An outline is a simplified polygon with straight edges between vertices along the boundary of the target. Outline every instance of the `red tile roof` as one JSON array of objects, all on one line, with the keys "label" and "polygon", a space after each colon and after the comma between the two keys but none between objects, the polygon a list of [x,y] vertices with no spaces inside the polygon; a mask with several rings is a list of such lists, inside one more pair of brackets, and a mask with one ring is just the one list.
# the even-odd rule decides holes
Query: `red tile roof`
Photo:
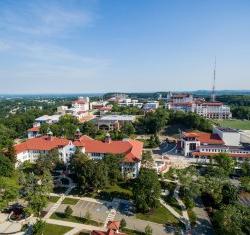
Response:
[{"label": "red tile roof", "polygon": [[40,127],[33,127],[29,129],[28,128],[27,132],[38,132],[40,129]]},{"label": "red tile roof", "polygon": [[221,106],[224,104],[221,102],[203,102],[202,105],[207,106]]},{"label": "red tile roof", "polygon": [[91,235],[126,235],[128,234],[118,232],[117,234],[114,230],[110,229],[107,229],[109,230],[105,232],[104,231],[100,231],[94,230],[91,232]]},{"label": "red tile roof", "polygon": [[87,104],[87,102],[83,100],[76,100],[71,103],[75,104]]},{"label": "red tile roof", "polygon": [[198,141],[202,142],[200,143],[215,144],[224,144],[224,141],[220,138],[221,137],[217,134],[202,132],[183,132],[183,136],[185,137],[194,138]]},{"label": "red tile roof", "polygon": [[119,230],[120,226],[120,221],[109,221],[107,224],[107,228],[110,229],[115,230]]},{"label": "red tile roof", "polygon": [[87,153],[91,153],[116,154],[125,154],[124,161],[127,162],[135,162],[140,160],[141,158],[143,147],[143,143],[139,141],[135,140],[112,141],[110,143],[106,143],[101,141],[95,140],[87,136],[83,136],[78,140],[72,143],[76,146],[84,146]]},{"label": "red tile roof", "polygon": [[45,151],[51,150],[55,148],[57,148],[61,146],[65,146],[69,144],[70,141],[66,139],[62,138],[53,137],[52,136],[50,140],[47,136],[43,136],[41,137],[40,137],[29,139],[22,143],[15,145],[15,150],[17,154],[28,150],[47,150]]}]

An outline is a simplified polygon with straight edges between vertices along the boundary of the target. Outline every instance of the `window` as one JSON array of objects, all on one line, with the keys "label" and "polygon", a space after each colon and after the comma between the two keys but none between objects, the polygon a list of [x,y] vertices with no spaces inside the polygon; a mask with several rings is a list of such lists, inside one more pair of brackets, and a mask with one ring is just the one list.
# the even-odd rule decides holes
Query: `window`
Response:
[{"label": "window", "polygon": [[190,143],[189,148],[189,150],[196,150],[196,143]]}]

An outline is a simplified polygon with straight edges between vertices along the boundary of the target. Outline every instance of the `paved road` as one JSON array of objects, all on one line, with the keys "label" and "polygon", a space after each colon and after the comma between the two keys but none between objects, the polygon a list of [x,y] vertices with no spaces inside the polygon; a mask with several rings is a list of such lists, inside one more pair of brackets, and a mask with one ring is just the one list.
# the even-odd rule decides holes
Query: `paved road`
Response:
[{"label": "paved road", "polygon": [[167,235],[174,234],[174,232],[168,231],[166,229],[164,226],[165,225],[154,223],[149,221],[141,220],[134,217],[136,216],[128,216],[122,215],[119,213],[117,213],[115,217],[115,220],[120,220],[123,218],[125,219],[127,224],[127,228],[143,232],[145,231],[145,228],[148,224],[153,230],[153,235]]},{"label": "paved road", "polygon": [[212,225],[209,217],[206,211],[205,210],[204,206],[202,203],[201,199],[200,198],[196,201],[196,205],[193,209],[197,217],[197,223],[193,229],[192,230],[192,234],[195,235],[213,235],[214,233]]}]

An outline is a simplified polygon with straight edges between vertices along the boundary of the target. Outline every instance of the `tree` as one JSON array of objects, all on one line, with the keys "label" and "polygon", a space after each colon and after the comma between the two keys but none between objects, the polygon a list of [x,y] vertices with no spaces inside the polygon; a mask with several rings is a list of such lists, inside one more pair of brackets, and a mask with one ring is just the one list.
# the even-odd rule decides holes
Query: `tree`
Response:
[{"label": "tree", "polygon": [[78,186],[85,189],[85,190],[89,190],[93,191],[94,190],[101,189],[105,186],[106,186],[108,174],[107,176],[107,170],[106,166],[103,161],[95,161],[88,158],[85,154],[78,152],[72,156],[71,163],[71,167],[72,171],[76,174],[77,182]]},{"label": "tree", "polygon": [[71,216],[73,212],[72,208],[69,206],[67,206],[64,213],[67,218]]},{"label": "tree", "polygon": [[32,229],[32,234],[35,235],[43,235],[43,234],[45,230],[46,222],[40,219],[39,218],[33,226]]},{"label": "tree", "polygon": [[229,183],[228,183],[224,185],[222,189],[222,194],[223,200],[222,198],[223,203],[229,205],[227,204],[232,204],[236,202],[238,199],[238,191],[237,187]]},{"label": "tree", "polygon": [[35,169],[38,174],[41,174],[46,170],[52,171],[55,168],[56,164],[60,162],[59,159],[59,154],[58,150],[55,149],[50,151],[48,152],[50,153],[38,156],[38,158],[35,163],[37,167]]},{"label": "tree", "polygon": [[122,131],[125,135],[130,136],[134,134],[135,133],[135,129],[132,123],[128,122],[125,122],[123,126],[121,128],[121,133]]},{"label": "tree", "polygon": [[233,205],[227,205],[229,206],[225,206],[220,210],[218,210],[215,214],[213,218],[216,229],[218,234],[234,235],[237,234],[243,234],[242,229],[242,224],[243,218],[242,213],[240,210],[240,209]]},{"label": "tree", "polygon": [[13,178],[4,177],[0,177],[0,209],[1,209],[7,206],[9,202],[10,202],[18,198],[19,194],[19,186],[15,178],[11,177]]},{"label": "tree", "polygon": [[246,177],[241,177],[240,179],[241,187],[245,190],[249,192],[250,192],[250,177],[244,176]]},{"label": "tree", "polygon": [[121,219],[120,224],[121,230],[125,228],[127,225],[126,221],[123,217],[122,220]]},{"label": "tree", "polygon": [[23,193],[25,197],[28,202],[28,206],[32,212],[39,216],[42,210],[47,204],[48,200],[47,195],[52,191],[53,185],[52,177],[49,171],[45,170],[42,175],[36,175],[32,172],[26,175],[22,176],[22,180],[21,181],[23,185],[22,184]]},{"label": "tree", "polygon": [[145,168],[141,169],[140,173],[133,186],[133,194],[135,203],[138,210],[139,211],[145,212],[149,210],[151,208],[155,208],[156,206],[157,208],[159,196],[160,198],[161,189],[160,182],[159,184],[157,173],[153,170]]},{"label": "tree", "polygon": [[148,224],[145,228],[145,235],[152,235],[153,234],[153,230],[152,229]]},{"label": "tree", "polygon": [[27,197],[28,201],[28,206],[31,210],[32,211],[37,215],[40,216],[41,213],[43,209],[47,204],[48,200],[46,195],[40,193],[40,192],[36,192],[32,194]]},{"label": "tree", "polygon": [[6,157],[0,155],[0,176],[2,176],[9,177],[13,175],[14,171],[14,166],[10,159]]},{"label": "tree", "polygon": [[97,134],[98,130],[98,129],[94,122],[92,121],[88,121],[90,122],[83,122],[85,123],[81,124],[80,129],[81,133],[92,137],[93,138],[95,138]]},{"label": "tree", "polygon": [[122,174],[120,168],[120,164],[123,157],[124,156],[119,155],[115,155],[109,154],[104,156],[103,161],[106,167],[109,180],[110,184],[112,184],[112,185],[116,183],[120,180],[122,179]]},{"label": "tree", "polygon": [[235,161],[230,157],[226,154],[221,154],[223,153],[219,154],[215,156],[214,157],[215,162],[217,163],[219,168],[223,169],[226,175],[229,175],[234,169],[235,165]]},{"label": "tree", "polygon": [[249,160],[245,160],[242,164],[241,168],[242,166],[242,172],[244,176],[250,176],[250,161]]}]

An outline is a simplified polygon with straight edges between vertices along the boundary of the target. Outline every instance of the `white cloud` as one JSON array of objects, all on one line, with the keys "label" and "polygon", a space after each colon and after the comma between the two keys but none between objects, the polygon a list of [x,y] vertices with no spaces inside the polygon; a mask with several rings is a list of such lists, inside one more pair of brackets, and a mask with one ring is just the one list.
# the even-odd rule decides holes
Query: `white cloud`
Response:
[{"label": "white cloud", "polygon": [[61,4],[52,4],[48,1],[44,2],[31,2],[27,1],[25,5],[22,6],[22,9],[18,8],[4,8],[0,9],[0,18],[1,16],[0,26],[3,30],[16,32],[34,35],[60,35],[60,33],[68,31],[70,32],[77,28],[82,28],[88,26],[92,22],[93,18],[93,14],[83,9],[79,9],[75,8],[68,9]]}]

